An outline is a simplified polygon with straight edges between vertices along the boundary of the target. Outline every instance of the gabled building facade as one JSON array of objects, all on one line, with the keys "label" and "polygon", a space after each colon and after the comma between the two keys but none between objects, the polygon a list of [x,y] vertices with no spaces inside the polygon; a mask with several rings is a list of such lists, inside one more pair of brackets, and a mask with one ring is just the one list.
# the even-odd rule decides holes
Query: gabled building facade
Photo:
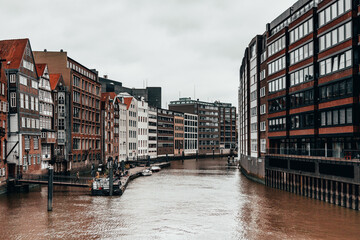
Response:
[{"label": "gabled building facade", "polygon": [[126,140],[127,146],[127,160],[136,160],[138,156],[138,137],[137,139],[138,131],[138,117],[137,119],[138,111],[138,105],[137,100],[133,97],[126,93],[121,95],[122,96],[127,107],[127,142]]},{"label": "gabled building facade", "polygon": [[53,119],[54,105],[51,91],[49,70],[47,64],[36,64],[37,72],[39,76],[39,107],[40,119],[41,141],[41,168],[46,169],[49,167],[49,163],[52,159],[54,152],[54,146],[56,139],[54,128]]},{"label": "gabled building facade", "polygon": [[108,159],[111,157],[114,162],[118,162],[119,158],[119,109],[118,100],[115,93],[102,93],[101,102],[101,121],[102,149],[104,149],[102,155],[103,163],[107,163]]},{"label": "gabled building facade", "polygon": [[[52,160],[54,164],[54,171],[57,173],[63,173],[67,172],[71,170],[71,164],[69,156],[71,149],[71,144],[65,144],[71,142],[71,135],[70,128],[71,130],[70,119],[70,108],[68,107],[70,104],[70,92],[65,84],[61,74],[50,74],[50,83],[52,91],[52,95],[54,103],[54,119],[53,124],[56,137],[56,141],[54,147],[54,153],[52,157]],[[64,122],[64,125],[58,125],[59,122]]]},{"label": "gabled building facade", "polygon": [[9,113],[8,142],[7,147],[9,150],[8,163],[11,176],[20,176],[22,172],[33,173],[41,171],[41,151],[40,136],[41,138],[39,111],[39,106],[38,75],[35,66],[35,62],[29,39],[19,39],[17,40],[8,40],[0,41],[0,57],[6,60],[6,64],[3,65],[8,79]]},{"label": "gabled building facade", "polygon": [[7,90],[8,83],[7,82],[7,78],[5,74],[5,72],[2,66],[6,61],[7,60],[1,60],[0,58],[0,194],[6,191],[6,181],[8,178],[8,170],[6,158],[7,153],[6,151],[7,131],[8,119],[7,121],[8,113]]}]

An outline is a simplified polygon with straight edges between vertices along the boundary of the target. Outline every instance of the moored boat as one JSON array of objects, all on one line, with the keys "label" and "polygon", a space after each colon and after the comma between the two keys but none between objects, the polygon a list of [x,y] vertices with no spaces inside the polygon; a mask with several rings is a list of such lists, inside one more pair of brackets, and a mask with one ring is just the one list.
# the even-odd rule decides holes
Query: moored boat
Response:
[{"label": "moored boat", "polygon": [[142,175],[145,176],[151,176],[152,175],[152,171],[150,169],[146,169],[142,171]]},{"label": "moored boat", "polygon": [[153,172],[158,172],[162,169],[158,166],[153,166],[149,169]]}]

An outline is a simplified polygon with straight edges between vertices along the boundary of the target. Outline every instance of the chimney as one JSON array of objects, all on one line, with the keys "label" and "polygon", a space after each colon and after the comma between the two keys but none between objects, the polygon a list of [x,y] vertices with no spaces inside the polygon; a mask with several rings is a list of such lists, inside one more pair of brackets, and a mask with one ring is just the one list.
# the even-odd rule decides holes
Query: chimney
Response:
[{"label": "chimney", "polygon": [[102,76],[106,79],[108,79],[108,75],[104,75]]},{"label": "chimney", "polygon": [[44,49],[44,52],[47,52],[47,49]]},{"label": "chimney", "polygon": [[63,52],[63,49],[60,49],[60,52]]}]

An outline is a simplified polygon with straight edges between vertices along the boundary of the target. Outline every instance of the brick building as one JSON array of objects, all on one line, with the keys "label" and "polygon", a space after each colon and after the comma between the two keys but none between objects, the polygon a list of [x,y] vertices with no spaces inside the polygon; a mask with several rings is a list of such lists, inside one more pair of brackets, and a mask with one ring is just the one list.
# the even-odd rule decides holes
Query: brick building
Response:
[{"label": "brick building", "polygon": [[[69,118],[71,129],[71,149],[69,153],[71,164],[68,169],[76,169],[83,168],[92,164],[98,164],[102,162],[101,155],[101,138],[100,111],[101,85],[98,80],[98,73],[94,70],[88,68],[68,56],[66,52],[62,51],[58,52],[50,52],[45,50],[34,52],[34,55],[37,62],[46,63],[53,73],[61,73],[66,87],[68,87],[70,94],[70,103],[68,106],[70,114]],[[66,125],[64,119],[60,119],[54,123],[58,125],[58,129],[64,129]]]},{"label": "brick building", "polygon": [[[54,109],[53,130],[55,131],[56,139],[54,147],[53,161],[54,163],[54,171],[57,173],[63,173],[69,171],[71,168],[71,164],[69,156],[71,149],[71,144],[65,144],[71,142],[71,135],[70,131],[71,127],[70,122],[70,108],[65,106],[70,106],[70,92],[66,86],[63,79],[61,74],[50,74],[50,84],[52,92],[52,96],[54,103]],[[56,124],[54,124],[60,122],[65,122],[64,126]]]},{"label": "brick building", "polygon": [[222,103],[218,101],[217,100],[214,104],[219,107],[220,139],[220,153],[223,154],[234,154],[237,145],[236,130],[236,107],[233,106],[229,103]]},{"label": "brick building", "polygon": [[120,161],[119,160],[119,107],[118,100],[115,93],[114,92],[110,93],[101,93],[101,120],[102,150],[103,148],[102,157],[105,164],[107,161],[110,157],[116,162]]},{"label": "brick building", "polygon": [[40,162],[41,149],[40,138],[41,134],[40,129],[38,89],[38,75],[35,66],[35,62],[29,39],[18,39],[16,40],[6,40],[0,41],[0,57],[6,60],[6,64],[3,64],[8,80],[9,112],[8,140],[7,149],[9,149],[8,166],[10,175],[15,176],[21,174],[21,172],[39,172],[41,169],[41,160]]},{"label": "brick building", "polygon": [[179,112],[174,112],[174,155],[176,156],[180,156],[183,154],[184,150],[184,114]]},{"label": "brick building", "polygon": [[157,109],[158,108],[149,106],[148,115],[148,148],[149,156],[152,158],[156,158],[157,156]]},{"label": "brick building", "polygon": [[[359,62],[359,38],[358,15],[360,10],[358,1],[346,0],[300,0],[266,26],[265,33],[254,38],[246,49],[240,70],[239,109],[239,145],[240,157],[244,166],[248,165],[248,170],[264,178],[267,167],[304,171],[317,174],[317,176],[334,175],[356,179],[357,166],[351,164],[351,159],[358,159],[360,150],[359,117],[356,110],[359,104],[358,94]],[[349,163],[345,166],[341,161],[346,159]],[[332,162],[321,162],[325,159]],[[265,166],[265,158],[269,165]],[[286,162],[291,159],[290,165]]]},{"label": "brick building", "polygon": [[173,111],[162,109],[157,109],[157,152],[158,156],[173,156],[174,154],[174,115]]},{"label": "brick building", "polygon": [[193,100],[190,98],[181,98],[176,101],[171,101],[169,105],[169,109],[175,111],[186,113],[194,114],[198,115],[198,144],[199,154],[203,155],[208,154],[220,154],[220,138],[219,115],[219,107],[213,103],[205,102],[197,100]]},{"label": "brick building", "polygon": [[5,72],[2,66],[6,61],[4,58],[4,60],[0,59],[0,110],[1,108],[0,115],[0,194],[5,191],[6,191],[6,181],[8,177],[8,171],[6,157],[6,156],[7,127],[8,108],[7,95],[7,85],[8,87],[7,78]]}]

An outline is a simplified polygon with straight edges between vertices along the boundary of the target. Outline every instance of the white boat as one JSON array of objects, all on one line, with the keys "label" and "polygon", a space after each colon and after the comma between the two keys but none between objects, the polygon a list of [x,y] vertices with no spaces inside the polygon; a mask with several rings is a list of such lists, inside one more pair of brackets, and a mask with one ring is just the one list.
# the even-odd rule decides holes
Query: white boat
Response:
[{"label": "white boat", "polygon": [[152,171],[148,169],[146,169],[142,171],[142,175],[145,176],[151,176],[152,175]]},{"label": "white boat", "polygon": [[158,166],[152,166],[150,169],[151,171],[156,172],[160,171],[162,169]]}]

